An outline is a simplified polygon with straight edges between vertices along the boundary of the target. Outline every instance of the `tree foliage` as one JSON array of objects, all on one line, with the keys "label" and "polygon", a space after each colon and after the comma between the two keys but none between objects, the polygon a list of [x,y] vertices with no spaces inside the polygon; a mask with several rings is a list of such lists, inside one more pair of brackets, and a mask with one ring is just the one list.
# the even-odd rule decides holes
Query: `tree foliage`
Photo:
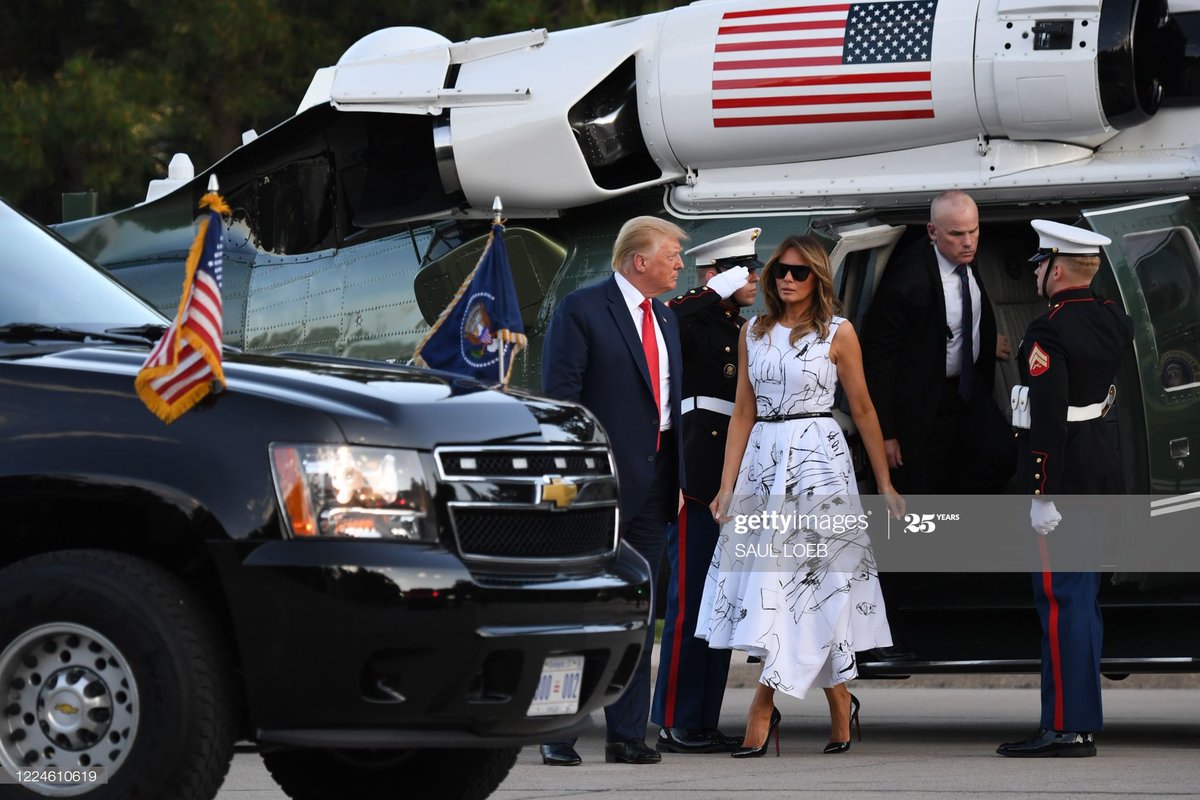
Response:
[{"label": "tree foliage", "polygon": [[118,209],[143,199],[148,180],[163,176],[174,152],[187,152],[200,170],[240,144],[242,131],[253,128],[261,132],[287,119],[295,110],[316,69],[333,64],[354,41],[377,29],[402,25],[429,28],[454,41],[538,27],[556,30],[662,10],[676,4],[665,0],[442,0],[292,0],[8,0],[0,33],[0,196],[45,222],[59,221],[62,192],[98,191],[102,211]]}]

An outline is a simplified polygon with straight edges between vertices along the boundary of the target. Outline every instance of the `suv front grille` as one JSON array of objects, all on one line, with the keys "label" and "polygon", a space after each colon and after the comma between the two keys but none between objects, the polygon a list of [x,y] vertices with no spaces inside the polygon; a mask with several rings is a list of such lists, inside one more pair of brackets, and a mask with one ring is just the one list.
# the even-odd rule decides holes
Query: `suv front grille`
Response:
[{"label": "suv front grille", "polygon": [[467,557],[534,559],[557,558],[582,558],[605,555],[613,549],[616,510],[612,508],[593,508],[555,513],[533,510],[488,509],[459,506],[451,509],[451,515],[463,555]]},{"label": "suv front grille", "polygon": [[533,571],[594,568],[596,562],[614,553],[617,542],[617,507],[616,478],[608,449],[602,445],[576,445],[549,444],[544,446],[445,447],[434,450],[441,483],[449,489],[448,520],[462,557],[476,569],[522,569],[521,564],[533,567]]}]

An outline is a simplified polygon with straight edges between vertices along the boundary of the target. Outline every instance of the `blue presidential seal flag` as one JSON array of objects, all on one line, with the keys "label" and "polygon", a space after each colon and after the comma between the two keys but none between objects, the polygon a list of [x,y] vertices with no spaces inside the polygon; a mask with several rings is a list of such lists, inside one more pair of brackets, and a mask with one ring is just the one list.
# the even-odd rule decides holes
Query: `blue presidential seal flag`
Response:
[{"label": "blue presidential seal flag", "polygon": [[527,344],[503,238],[503,225],[495,222],[479,261],[416,349],[412,361],[416,365],[454,372],[484,380],[508,383],[516,355]]}]

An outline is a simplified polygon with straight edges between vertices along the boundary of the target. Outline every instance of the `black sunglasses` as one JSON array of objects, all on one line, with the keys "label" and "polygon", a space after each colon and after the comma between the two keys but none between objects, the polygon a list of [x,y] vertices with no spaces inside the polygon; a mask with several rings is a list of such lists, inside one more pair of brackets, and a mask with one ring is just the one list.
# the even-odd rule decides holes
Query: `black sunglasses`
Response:
[{"label": "black sunglasses", "polygon": [[790,264],[780,261],[776,261],[773,266],[773,274],[776,279],[781,279],[786,275],[790,274],[795,282],[802,282],[806,281],[811,273],[812,269],[811,265],[797,264]]}]

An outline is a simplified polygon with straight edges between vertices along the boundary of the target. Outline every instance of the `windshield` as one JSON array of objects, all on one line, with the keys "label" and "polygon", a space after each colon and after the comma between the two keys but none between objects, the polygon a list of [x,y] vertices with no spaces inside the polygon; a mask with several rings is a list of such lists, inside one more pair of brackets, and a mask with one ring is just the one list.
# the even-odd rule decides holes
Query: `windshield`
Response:
[{"label": "windshield", "polygon": [[101,330],[112,327],[164,324],[168,321],[97,267],[93,266],[39,225],[0,202],[0,297],[0,326],[16,323],[29,323]]}]

